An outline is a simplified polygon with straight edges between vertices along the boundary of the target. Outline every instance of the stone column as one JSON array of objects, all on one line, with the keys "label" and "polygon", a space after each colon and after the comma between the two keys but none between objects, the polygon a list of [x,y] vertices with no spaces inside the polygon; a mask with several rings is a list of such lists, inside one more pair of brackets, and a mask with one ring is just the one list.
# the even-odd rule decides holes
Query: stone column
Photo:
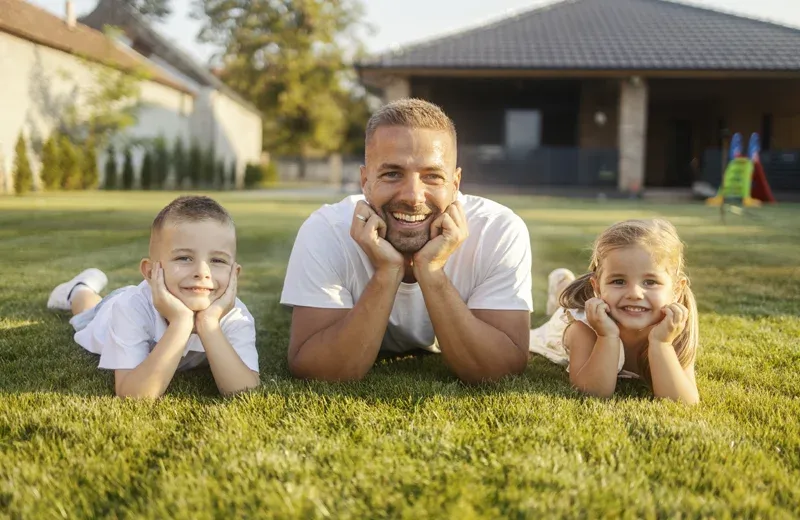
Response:
[{"label": "stone column", "polygon": [[411,93],[410,83],[407,77],[393,77],[384,89],[383,102],[388,104],[389,103],[404,98],[410,97]]},{"label": "stone column", "polygon": [[648,102],[648,86],[643,78],[635,76],[622,81],[620,86],[619,109],[619,164],[618,187],[621,192],[638,193],[644,188],[645,178],[647,122]]},{"label": "stone column", "polygon": [[333,186],[338,187],[342,185],[343,165],[342,156],[338,153],[332,153],[328,158],[328,171],[329,169],[328,183]]}]

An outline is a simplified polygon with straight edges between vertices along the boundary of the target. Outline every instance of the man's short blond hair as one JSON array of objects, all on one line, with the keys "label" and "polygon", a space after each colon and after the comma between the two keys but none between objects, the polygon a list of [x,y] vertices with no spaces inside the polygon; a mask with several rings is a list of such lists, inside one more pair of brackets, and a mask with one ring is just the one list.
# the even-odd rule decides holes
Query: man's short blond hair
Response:
[{"label": "man's short blond hair", "polygon": [[453,144],[457,142],[456,128],[453,122],[439,106],[424,100],[413,98],[405,98],[387,104],[378,109],[370,118],[367,124],[365,142],[368,143],[378,128],[386,126],[400,126],[414,128],[446,131],[452,136]]}]

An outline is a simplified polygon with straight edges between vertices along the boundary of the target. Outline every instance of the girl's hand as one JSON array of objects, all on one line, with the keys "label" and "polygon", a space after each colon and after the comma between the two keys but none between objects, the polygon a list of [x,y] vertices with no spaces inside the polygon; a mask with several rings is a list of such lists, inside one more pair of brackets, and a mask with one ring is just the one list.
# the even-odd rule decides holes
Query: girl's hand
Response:
[{"label": "girl's hand", "polygon": [[673,303],[661,309],[664,317],[650,332],[648,338],[651,343],[656,342],[672,344],[673,342],[685,328],[689,315],[689,313],[685,306],[679,303]]},{"label": "girl's hand", "polygon": [[163,268],[160,262],[156,262],[152,269],[148,280],[152,293],[153,303],[157,311],[166,319],[168,323],[176,323],[182,321],[193,322],[194,316],[194,312],[187,307],[184,303],[168,291],[165,282]]},{"label": "girl's hand", "polygon": [[609,337],[619,337],[619,328],[617,324],[610,316],[610,308],[606,302],[600,298],[595,297],[588,300],[585,304],[585,311],[589,324],[598,336]]}]

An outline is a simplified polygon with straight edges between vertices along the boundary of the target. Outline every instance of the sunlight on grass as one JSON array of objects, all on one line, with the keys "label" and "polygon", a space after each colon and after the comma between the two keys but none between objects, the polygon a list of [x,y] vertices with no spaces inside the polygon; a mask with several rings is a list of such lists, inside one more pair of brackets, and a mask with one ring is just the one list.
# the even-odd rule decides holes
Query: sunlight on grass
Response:
[{"label": "sunlight on grass", "polygon": [[149,225],[158,210],[179,193],[51,193],[0,198],[0,251],[5,262],[0,287],[0,512],[12,518],[146,517],[161,518],[248,517],[357,518],[744,517],[787,518],[800,516],[800,272],[799,206],[785,204],[759,210],[757,219],[730,218],[722,225],[717,210],[698,204],[655,204],[639,201],[587,201],[537,197],[497,197],[519,213],[529,226],[533,251],[534,323],[542,322],[547,273],[561,265],[581,274],[588,261],[590,244],[601,229],[619,219],[661,216],[674,221],[688,247],[689,271],[701,311],[701,345],[696,371],[702,403],[692,408],[653,399],[641,382],[622,381],[613,399],[585,398],[570,387],[566,371],[539,357],[532,358],[525,373],[491,385],[463,386],[436,355],[380,361],[362,382],[333,384],[293,380],[285,364],[291,314],[278,300],[294,235],[305,217],[332,197],[291,200],[254,192],[215,194],[237,221],[242,276],[239,295],[256,318],[262,385],[256,392],[227,399],[219,398],[208,369],[178,374],[164,399],[151,403],[114,399],[112,374],[96,369],[98,359],[73,344],[68,317],[44,309],[51,288],[87,266],[98,266],[109,275],[110,288],[141,281],[137,263],[147,250]]}]

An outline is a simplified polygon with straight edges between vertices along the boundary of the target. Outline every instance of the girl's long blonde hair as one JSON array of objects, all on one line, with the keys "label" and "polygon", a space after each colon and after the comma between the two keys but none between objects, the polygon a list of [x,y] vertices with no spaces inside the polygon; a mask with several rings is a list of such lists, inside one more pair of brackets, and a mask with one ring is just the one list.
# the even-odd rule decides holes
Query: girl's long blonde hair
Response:
[{"label": "girl's long blonde hair", "polygon": [[[686,368],[695,360],[699,339],[698,313],[696,303],[685,268],[684,246],[675,228],[669,221],[662,219],[650,219],[648,220],[627,220],[613,225],[600,234],[594,243],[588,273],[574,280],[561,294],[559,302],[564,309],[584,309],[586,301],[594,297],[594,291],[591,284],[591,278],[599,278],[603,258],[611,251],[624,247],[639,246],[646,248],[660,262],[664,262],[677,288],[681,280],[685,280],[685,284],[678,294],[678,302],[685,306],[689,313],[686,327],[673,343],[681,367]],[[638,360],[639,370],[647,382],[651,383],[648,355],[648,349],[644,349]]]}]

